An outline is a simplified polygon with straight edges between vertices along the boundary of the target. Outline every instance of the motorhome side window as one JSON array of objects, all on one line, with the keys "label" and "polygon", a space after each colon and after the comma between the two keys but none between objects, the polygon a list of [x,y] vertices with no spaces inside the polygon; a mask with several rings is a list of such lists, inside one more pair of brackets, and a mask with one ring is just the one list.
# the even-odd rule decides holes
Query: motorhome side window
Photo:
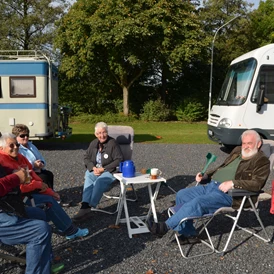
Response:
[{"label": "motorhome side window", "polygon": [[274,66],[262,66],[259,73],[255,87],[251,100],[254,103],[256,103],[259,95],[260,91],[264,91],[264,103],[273,104],[274,104]]},{"label": "motorhome side window", "polygon": [[14,97],[18,98],[19,97],[35,97],[36,95],[36,88],[35,90],[36,85],[35,81],[35,77],[10,77],[10,97]]}]

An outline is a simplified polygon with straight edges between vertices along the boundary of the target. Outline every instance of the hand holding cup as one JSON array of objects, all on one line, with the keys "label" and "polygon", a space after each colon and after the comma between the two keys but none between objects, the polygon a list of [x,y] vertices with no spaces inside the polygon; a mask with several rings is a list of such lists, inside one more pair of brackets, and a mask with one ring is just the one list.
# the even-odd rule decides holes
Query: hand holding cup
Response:
[{"label": "hand holding cup", "polygon": [[24,184],[26,180],[27,176],[26,170],[22,168],[18,170],[13,171],[15,172],[12,172],[18,176],[20,180],[20,184]]},{"label": "hand holding cup", "polygon": [[31,180],[30,171],[27,164],[23,164],[22,166],[21,164],[21,168],[25,170],[26,174],[26,178],[24,183],[27,184],[29,184]]}]

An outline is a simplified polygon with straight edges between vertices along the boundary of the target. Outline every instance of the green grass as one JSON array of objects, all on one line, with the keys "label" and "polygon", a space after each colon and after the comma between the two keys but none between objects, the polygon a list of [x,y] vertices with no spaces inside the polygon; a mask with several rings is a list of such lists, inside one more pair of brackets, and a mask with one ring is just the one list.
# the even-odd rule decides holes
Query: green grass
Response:
[{"label": "green grass", "polygon": [[[135,134],[134,141],[140,143],[165,143],[172,144],[170,143],[201,144],[213,144],[213,142],[208,139],[207,134],[207,127],[206,123],[194,123],[172,122],[144,122],[138,121],[136,122],[123,123],[123,125],[128,125],[133,127]],[[72,135],[64,141],[66,142],[89,142],[96,137],[94,137],[94,124],[81,123],[76,122],[69,125],[74,129]]]}]

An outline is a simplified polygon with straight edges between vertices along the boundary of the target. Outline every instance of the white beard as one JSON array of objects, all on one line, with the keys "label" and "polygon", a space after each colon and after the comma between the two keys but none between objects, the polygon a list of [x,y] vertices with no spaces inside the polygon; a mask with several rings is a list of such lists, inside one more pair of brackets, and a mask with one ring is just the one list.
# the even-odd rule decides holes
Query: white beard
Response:
[{"label": "white beard", "polygon": [[245,158],[249,158],[253,156],[258,152],[258,148],[255,147],[254,149],[242,149],[241,153],[244,159]]}]

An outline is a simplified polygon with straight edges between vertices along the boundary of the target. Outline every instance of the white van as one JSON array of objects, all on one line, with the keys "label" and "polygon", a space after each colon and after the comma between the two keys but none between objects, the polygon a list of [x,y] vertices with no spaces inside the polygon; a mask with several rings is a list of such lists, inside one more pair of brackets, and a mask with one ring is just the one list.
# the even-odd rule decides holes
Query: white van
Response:
[{"label": "white van", "polygon": [[56,66],[54,66],[48,57],[42,53],[37,51],[0,51],[0,132],[11,132],[13,126],[18,123],[27,125],[30,130],[30,139],[41,139],[60,136],[63,137],[71,134],[71,128],[68,127],[68,108],[63,108],[58,106],[58,72]]},{"label": "white van", "polygon": [[211,108],[208,119],[208,137],[212,140],[229,147],[241,144],[240,137],[243,131],[250,129],[254,129],[265,139],[270,139],[274,140],[274,43],[269,45],[256,49],[241,56],[232,61],[220,92],[215,104]]}]

